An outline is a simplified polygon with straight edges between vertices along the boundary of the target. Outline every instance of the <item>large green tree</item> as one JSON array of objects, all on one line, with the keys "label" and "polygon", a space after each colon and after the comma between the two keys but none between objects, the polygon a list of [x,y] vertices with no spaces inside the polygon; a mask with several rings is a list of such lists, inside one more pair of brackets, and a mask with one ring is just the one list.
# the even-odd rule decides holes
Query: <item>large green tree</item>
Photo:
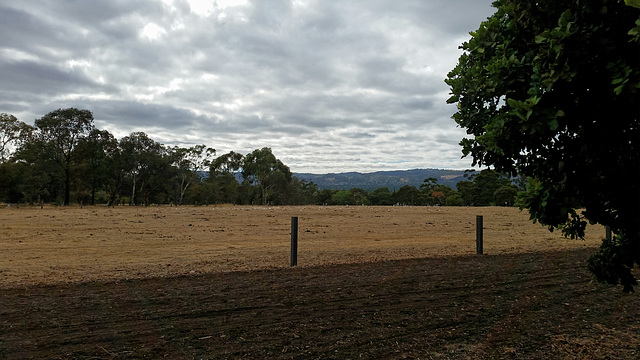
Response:
[{"label": "large green tree", "polygon": [[240,199],[238,199],[240,186],[236,176],[241,169],[244,161],[244,155],[231,151],[230,152],[219,156],[210,164],[210,170],[207,182],[212,185],[213,198],[212,199],[214,203],[220,202],[227,203],[238,203]]},{"label": "large green tree", "polygon": [[36,120],[35,123],[38,139],[44,151],[44,155],[51,158],[60,168],[64,176],[63,187],[64,185],[64,198],[63,202],[65,206],[69,205],[70,200],[71,182],[72,174],[74,167],[81,158],[79,151],[77,151],[78,146],[89,134],[94,129],[93,120],[93,114],[88,110],[72,108],[55,110]]},{"label": "large green tree", "polygon": [[[124,160],[124,166],[123,171],[131,177],[132,189],[130,201],[130,205],[138,205],[137,194],[141,192],[145,199],[145,205],[148,205],[149,199],[149,195],[147,187],[150,186],[152,175],[158,172],[158,169],[163,167],[163,157],[165,150],[164,146],[151,138],[145,132],[134,132],[129,135],[124,137],[120,141],[120,145]],[[165,181],[168,176],[164,176]]]},{"label": "large green tree", "polygon": [[393,195],[387,187],[381,187],[372,191],[369,195],[370,200],[372,205],[393,205],[394,203]]},{"label": "large green tree", "polygon": [[[288,166],[287,166],[277,159],[270,148],[266,147],[261,149],[257,149],[245,156],[242,168],[242,175],[245,182],[259,187],[263,206],[268,204],[270,197],[284,192],[292,180],[292,174]],[[286,198],[282,201],[286,202]]]},{"label": "large green tree", "polygon": [[405,205],[412,205],[410,206],[417,205],[421,200],[421,194],[419,190],[414,186],[404,185],[398,191],[394,193],[394,200],[398,203]]},{"label": "large green tree", "polygon": [[560,227],[567,236],[583,237],[586,221],[610,226],[617,235],[612,241],[604,241],[599,253],[590,258],[589,267],[599,280],[622,284],[627,292],[637,283],[630,270],[640,262],[640,153],[638,146],[640,133],[640,10],[619,0],[527,0],[497,0],[493,4],[497,12],[481,24],[470,40],[462,45],[463,54],[446,80],[452,95],[448,102],[458,104],[453,119],[472,136],[462,140],[463,154],[472,156],[475,164],[492,166],[499,171],[532,178],[524,202],[533,219],[553,229]]},{"label": "large green tree", "polygon": [[490,169],[485,169],[470,176],[474,184],[473,190],[474,206],[503,205],[505,203],[500,203],[496,204],[494,196],[495,192],[503,186],[510,184],[510,180],[502,174]]},{"label": "large green tree", "polygon": [[128,156],[125,156],[124,151],[119,142],[114,137],[113,141],[108,141],[103,143],[102,151],[104,152],[105,158],[105,174],[103,189],[106,193],[108,198],[108,205],[115,206],[119,201],[123,193],[127,171],[127,162]]},{"label": "large green tree", "polygon": [[109,155],[112,153],[113,149],[117,147],[117,141],[113,135],[106,130],[93,129],[85,139],[79,144],[78,148],[81,149],[82,157],[82,162],[77,172],[78,176],[76,191],[86,193],[87,202],[93,205],[96,203],[96,192],[104,188],[108,181],[109,175],[109,168],[112,159]]},{"label": "large green tree", "polygon": [[200,183],[203,177],[201,172],[211,167],[212,157],[216,154],[216,150],[203,144],[201,145],[197,145],[187,148],[181,148],[177,147],[173,149],[174,163],[178,170],[179,175],[178,178],[178,187],[179,191],[177,203],[182,205],[185,193],[189,187],[193,182]]}]

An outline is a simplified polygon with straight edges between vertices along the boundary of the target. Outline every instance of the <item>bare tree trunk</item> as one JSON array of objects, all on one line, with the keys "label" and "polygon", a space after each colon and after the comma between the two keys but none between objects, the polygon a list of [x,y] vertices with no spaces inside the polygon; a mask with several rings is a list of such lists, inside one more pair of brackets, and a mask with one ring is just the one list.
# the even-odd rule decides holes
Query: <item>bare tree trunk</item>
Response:
[{"label": "bare tree trunk", "polygon": [[186,178],[184,174],[183,173],[181,182],[180,193],[179,204],[182,205],[183,203],[184,193],[185,195],[186,191],[190,184],[190,181],[185,184]]},{"label": "bare tree trunk", "polygon": [[136,177],[134,174],[133,179],[133,185],[132,196],[130,200],[130,205],[135,205],[135,201],[136,185]]}]

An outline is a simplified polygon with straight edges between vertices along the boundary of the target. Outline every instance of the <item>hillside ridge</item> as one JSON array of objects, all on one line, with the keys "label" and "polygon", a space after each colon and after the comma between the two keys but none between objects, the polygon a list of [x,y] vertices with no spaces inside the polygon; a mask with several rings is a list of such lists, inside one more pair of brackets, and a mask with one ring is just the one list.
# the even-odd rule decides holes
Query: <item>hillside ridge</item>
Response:
[{"label": "hillside ridge", "polygon": [[458,182],[464,180],[464,170],[434,169],[413,169],[409,170],[380,171],[369,173],[352,172],[320,174],[306,173],[293,173],[299,179],[315,183],[321,189],[348,190],[352,188],[360,188],[369,191],[382,187],[386,187],[392,191],[406,185],[419,187],[425,179],[432,177],[436,178],[439,184],[447,185],[455,189]]}]

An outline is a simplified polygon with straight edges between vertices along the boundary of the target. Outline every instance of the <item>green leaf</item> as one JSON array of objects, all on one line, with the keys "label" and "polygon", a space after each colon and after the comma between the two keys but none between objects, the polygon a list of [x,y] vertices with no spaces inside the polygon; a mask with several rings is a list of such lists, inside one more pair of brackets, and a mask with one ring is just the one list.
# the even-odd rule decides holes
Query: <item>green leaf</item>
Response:
[{"label": "green leaf", "polygon": [[620,95],[622,93],[624,86],[624,84],[623,84],[619,86],[615,88],[614,87],[614,92],[616,95]]},{"label": "green leaf", "polygon": [[557,119],[553,119],[548,122],[549,126],[550,129],[554,131],[559,127],[559,123],[558,123]]},{"label": "green leaf", "polygon": [[543,43],[547,41],[547,38],[545,36],[541,35],[536,35],[535,40],[536,43],[539,44]]},{"label": "green leaf", "polygon": [[636,8],[640,8],[640,0],[625,0],[625,4],[628,6],[634,7]]},{"label": "green leaf", "polygon": [[529,119],[533,113],[533,110],[531,109],[529,109],[526,114],[526,119]]}]

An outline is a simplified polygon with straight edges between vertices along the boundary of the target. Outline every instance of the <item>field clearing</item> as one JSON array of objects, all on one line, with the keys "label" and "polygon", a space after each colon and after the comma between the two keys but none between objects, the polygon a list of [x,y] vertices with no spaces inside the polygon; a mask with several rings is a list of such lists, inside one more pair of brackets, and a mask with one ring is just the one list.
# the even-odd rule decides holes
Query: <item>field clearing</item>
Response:
[{"label": "field clearing", "polygon": [[291,216],[299,217],[298,266],[302,267],[475,254],[475,215],[484,216],[484,253],[489,255],[512,254],[598,247],[605,232],[602,226],[588,226],[586,241],[566,239],[558,232],[551,233],[543,226],[531,223],[528,213],[515,208],[489,207],[476,208],[458,207],[325,207],[315,206],[293,207],[262,207],[236,206],[200,207],[46,207],[3,207],[0,211],[0,287],[11,288],[39,284],[51,284],[102,281],[283,268],[289,266]]},{"label": "field clearing", "polygon": [[[570,240],[530,222],[527,213],[509,208],[371,207],[134,207],[0,208],[2,220],[0,247],[0,359],[19,359],[387,359],[638,359],[640,355],[640,296],[621,293],[621,288],[591,282],[584,262],[596,249],[605,230],[599,226],[589,227],[586,241]],[[299,267],[289,268],[291,216],[299,216]],[[484,215],[485,256],[475,256],[475,215]]]}]

